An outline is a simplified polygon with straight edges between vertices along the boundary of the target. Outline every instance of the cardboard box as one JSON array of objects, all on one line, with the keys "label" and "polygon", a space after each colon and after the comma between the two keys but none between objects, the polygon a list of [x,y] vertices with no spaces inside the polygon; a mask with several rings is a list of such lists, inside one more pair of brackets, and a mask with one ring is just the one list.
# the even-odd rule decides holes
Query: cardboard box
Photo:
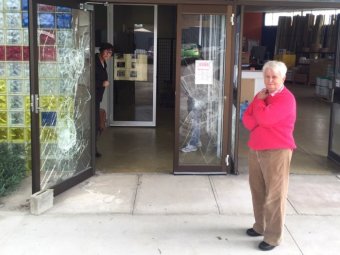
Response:
[{"label": "cardboard box", "polygon": [[309,84],[314,85],[316,84],[316,78],[319,77],[324,77],[329,76],[328,71],[333,69],[334,61],[335,60],[323,59],[317,59],[315,60],[311,60],[309,66]]},{"label": "cardboard box", "polygon": [[299,83],[305,84],[306,85],[308,81],[308,76],[307,74],[295,73],[294,75],[293,82],[294,84]]},{"label": "cardboard box", "polygon": [[249,58],[250,60],[250,53],[248,52],[242,52],[242,58],[241,63],[244,64],[249,64],[250,63]]},{"label": "cardboard box", "polygon": [[241,83],[241,93],[240,102],[242,102],[246,101],[250,102],[253,100],[255,92],[254,87],[255,89],[255,80],[253,79],[242,78]]}]

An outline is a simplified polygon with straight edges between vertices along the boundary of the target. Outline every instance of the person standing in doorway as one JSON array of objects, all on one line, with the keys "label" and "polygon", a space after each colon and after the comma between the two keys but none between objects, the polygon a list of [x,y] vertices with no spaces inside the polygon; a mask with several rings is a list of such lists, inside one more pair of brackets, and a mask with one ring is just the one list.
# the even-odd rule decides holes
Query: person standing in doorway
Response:
[{"label": "person standing in doorway", "polygon": [[[95,61],[95,88],[96,86],[95,95],[95,112],[96,134],[96,140],[97,140],[100,130],[99,121],[100,121],[99,117],[100,111],[100,104],[103,98],[103,93],[104,95],[105,88],[109,86],[108,76],[107,69],[107,65],[106,61],[111,57],[112,57],[113,51],[113,45],[109,43],[103,43],[100,48],[98,53],[96,54]],[[96,157],[101,157],[101,153],[97,150],[97,141],[96,142]]]},{"label": "person standing in doorway", "polygon": [[246,233],[250,236],[263,236],[263,241],[259,243],[259,249],[265,251],[272,250],[281,243],[285,218],[286,201],[288,190],[289,174],[292,152],[296,147],[293,134],[296,118],[296,102],[294,96],[284,85],[287,68],[283,62],[275,61],[270,61],[264,64],[262,71],[263,71],[265,88],[257,94],[243,115],[243,124],[250,132],[250,137],[248,142],[249,150],[249,181],[251,192],[255,222],[252,228],[247,229]]}]

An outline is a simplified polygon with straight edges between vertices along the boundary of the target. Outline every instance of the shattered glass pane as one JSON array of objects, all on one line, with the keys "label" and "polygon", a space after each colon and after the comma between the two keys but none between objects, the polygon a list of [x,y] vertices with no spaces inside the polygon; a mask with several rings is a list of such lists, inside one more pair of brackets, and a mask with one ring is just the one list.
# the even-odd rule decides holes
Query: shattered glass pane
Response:
[{"label": "shattered glass pane", "polygon": [[60,48],[67,47],[71,47],[73,42],[73,35],[71,31],[67,30],[61,30],[57,31],[57,44],[63,47]]},{"label": "shattered glass pane", "polygon": [[58,69],[58,65],[55,63],[46,63],[44,62],[39,64],[39,78],[42,77],[51,78],[55,78],[59,77]]},{"label": "shattered glass pane", "polygon": [[180,114],[179,141],[179,165],[207,165],[212,166],[221,164],[222,140],[222,122],[224,95],[225,71],[225,44],[226,42],[225,15],[183,15],[184,27],[182,31],[181,68]]},{"label": "shattered glass pane", "polygon": [[59,85],[57,80],[55,79],[40,79],[40,94],[48,95],[49,94],[55,95],[59,94],[59,89],[58,85]]},{"label": "shattered glass pane", "polygon": [[[90,44],[90,18],[89,13],[78,10],[73,10],[71,15],[72,17],[71,27],[49,29],[49,34],[56,35],[56,40],[51,40],[41,36],[47,33],[43,30],[39,30],[38,34],[40,41],[40,46],[45,48],[49,47],[55,49],[56,57],[47,59],[40,56],[39,68],[40,118],[41,187],[43,189],[53,186],[74,176],[81,172],[91,167],[91,113],[90,74],[90,58],[89,54]],[[41,24],[47,24],[48,20],[45,22],[41,16],[39,17]],[[44,54],[41,50],[39,54]]]}]

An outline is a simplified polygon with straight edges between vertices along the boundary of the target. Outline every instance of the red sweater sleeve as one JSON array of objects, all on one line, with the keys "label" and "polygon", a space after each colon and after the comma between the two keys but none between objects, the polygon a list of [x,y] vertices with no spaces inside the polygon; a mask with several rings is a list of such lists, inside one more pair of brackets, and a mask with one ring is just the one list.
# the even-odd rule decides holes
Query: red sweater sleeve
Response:
[{"label": "red sweater sleeve", "polygon": [[243,116],[242,120],[245,127],[250,131],[254,129],[258,124],[254,116],[253,117],[253,113],[254,101],[252,101],[247,108],[243,115]]}]

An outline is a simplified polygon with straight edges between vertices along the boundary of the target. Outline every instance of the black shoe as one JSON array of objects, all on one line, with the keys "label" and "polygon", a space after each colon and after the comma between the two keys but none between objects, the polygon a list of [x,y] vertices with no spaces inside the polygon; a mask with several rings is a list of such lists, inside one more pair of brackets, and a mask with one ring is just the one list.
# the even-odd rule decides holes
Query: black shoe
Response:
[{"label": "black shoe", "polygon": [[96,152],[95,155],[96,158],[98,158],[102,156],[102,154],[98,152]]},{"label": "black shoe", "polygon": [[264,251],[268,251],[274,249],[276,246],[271,245],[263,241],[258,245],[260,246],[258,246],[260,250]]},{"label": "black shoe", "polygon": [[247,234],[248,235],[253,237],[262,236],[261,234],[256,232],[253,228],[249,228],[249,230],[248,228],[246,232]]}]

